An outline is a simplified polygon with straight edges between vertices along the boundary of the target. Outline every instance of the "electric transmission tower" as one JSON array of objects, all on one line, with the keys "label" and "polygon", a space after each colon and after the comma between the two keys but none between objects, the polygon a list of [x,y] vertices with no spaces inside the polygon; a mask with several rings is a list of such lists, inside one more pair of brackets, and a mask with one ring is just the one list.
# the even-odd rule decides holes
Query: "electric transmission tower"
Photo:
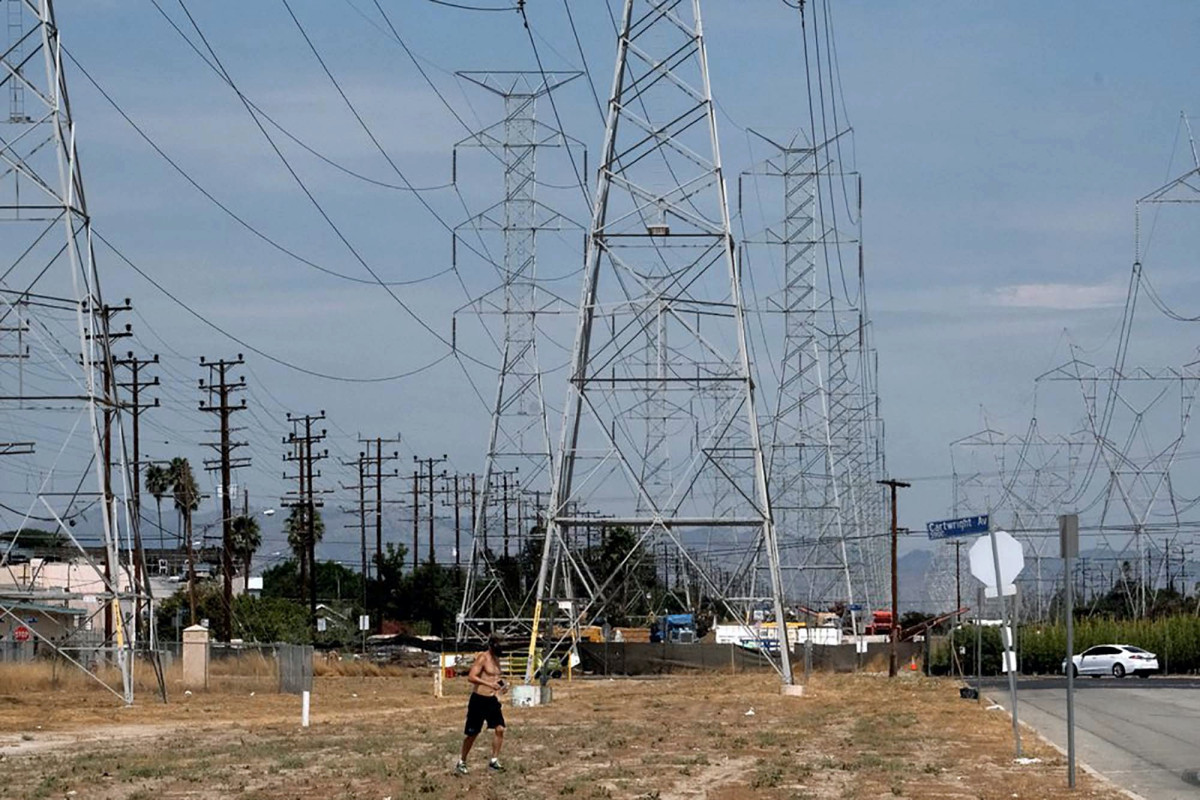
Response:
[{"label": "electric transmission tower", "polygon": [[488,533],[503,530],[508,539],[507,500],[497,503],[495,475],[519,471],[523,486],[549,490],[552,457],[542,373],[538,353],[538,316],[555,313],[554,306],[565,305],[539,282],[537,253],[539,234],[579,229],[578,225],[537,198],[539,150],[577,146],[563,132],[537,120],[537,100],[579,76],[579,72],[548,73],[491,71],[457,73],[463,78],[503,99],[505,119],[469,137],[455,146],[455,180],[460,148],[482,148],[503,166],[504,199],[459,226],[484,241],[487,235],[502,235],[503,259],[495,265],[500,284],[468,305],[481,319],[498,317],[503,327],[498,336],[491,333],[501,352],[501,368],[496,387],[473,528],[473,534],[462,602],[456,628],[458,639],[482,637],[493,630],[528,629],[532,608],[526,593],[506,582],[496,561],[509,553],[498,554],[487,547]]},{"label": "electric transmission tower", "polygon": [[833,407],[826,382],[832,366],[843,359],[837,342],[830,341],[834,315],[841,313],[835,298],[823,288],[832,285],[822,253],[842,245],[837,230],[821,224],[816,207],[821,175],[833,169],[828,143],[812,146],[799,134],[786,144],[753,132],[771,148],[771,154],[744,175],[754,181],[756,194],[764,193],[761,183],[782,203],[781,219],[745,241],[745,252],[766,248],[773,264],[782,257],[782,290],[767,298],[759,313],[782,318],[782,345],[777,367],[778,382],[767,430],[769,482],[784,565],[799,573],[788,585],[809,607],[842,599],[854,612],[855,600],[867,592],[861,562],[853,570],[847,538],[860,542],[854,522],[844,512],[849,487],[839,466],[846,449],[834,450],[834,432],[846,422],[830,418],[839,408]]},{"label": "electric transmission tower", "polygon": [[[0,49],[0,84],[7,99],[8,113],[0,123],[0,327],[17,329],[21,359],[0,364],[6,385],[20,390],[0,397],[13,430],[0,435],[0,440],[39,431],[39,440],[25,459],[5,458],[0,466],[14,485],[23,479],[30,499],[18,513],[4,511],[5,527],[18,532],[4,546],[5,557],[20,543],[21,531],[32,524],[50,529],[77,550],[76,560],[87,562],[100,577],[101,591],[53,593],[34,582],[0,594],[0,616],[22,625],[22,604],[62,604],[85,610],[88,624],[102,616],[108,625],[81,624],[54,642],[35,629],[30,634],[130,704],[133,700],[133,655],[138,643],[137,609],[151,600],[148,582],[137,578],[133,545],[135,520],[129,502],[131,491],[123,425],[125,407],[119,400],[109,325],[109,309],[103,302],[77,148],[78,136],[69,101],[53,0],[5,0],[6,41]],[[103,663],[112,659],[122,682],[116,689],[85,662]],[[107,628],[103,642],[93,639],[92,628]],[[89,553],[101,552],[103,567]]]},{"label": "electric transmission tower", "polygon": [[[539,632],[552,648],[554,611],[566,608],[570,626],[589,624],[604,614],[619,572],[594,574],[571,531],[597,522],[575,510],[581,507],[609,512],[606,528],[628,531],[632,545],[620,564],[635,564],[666,546],[677,553],[724,616],[744,620],[750,605],[768,604],[782,632],[786,617],[779,560],[747,347],[745,310],[721,162],[699,3],[626,0],[620,25],[617,59],[589,234],[577,328],[537,588],[531,655]],[[714,568],[746,552],[763,552],[768,575],[762,595],[735,597]],[[777,665],[786,684],[792,682],[788,647],[781,646]],[[530,658],[526,678],[531,679],[535,660]]]}]

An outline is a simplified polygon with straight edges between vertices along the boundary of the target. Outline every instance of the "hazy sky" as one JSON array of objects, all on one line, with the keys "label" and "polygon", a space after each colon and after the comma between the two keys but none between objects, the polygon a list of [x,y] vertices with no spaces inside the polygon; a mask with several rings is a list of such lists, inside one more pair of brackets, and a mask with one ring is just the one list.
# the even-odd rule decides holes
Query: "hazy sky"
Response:
[{"label": "hazy sky", "polygon": [[[917,484],[902,496],[901,524],[916,528],[951,511],[949,442],[985,427],[1021,434],[1035,410],[1033,377],[1068,359],[1071,341],[1094,363],[1109,364],[1134,252],[1134,200],[1192,166],[1180,112],[1198,109],[1200,9],[1194,2],[888,2],[844,0],[832,3],[845,112],[854,128],[853,157],[864,179],[867,285],[878,350],[889,473]],[[451,228],[500,198],[500,183],[480,160],[459,163],[459,187],[414,194],[367,184],[322,162],[265,122],[264,126],[348,243],[341,241],[289,174],[235,93],[204,63],[148,0],[59,4],[59,21],[65,46],[162,150],[221,203],[285,248],[359,282],[329,276],[283,254],[242,227],[189,184],[124,121],[72,64],[68,71],[90,208],[96,230],[204,317],[263,351],[316,372],[367,379],[431,367],[403,380],[355,384],[313,378],[246,351],[250,411],[239,416],[254,464],[242,477],[257,504],[275,505],[281,489],[284,413],[328,412],[331,456],[322,476],[330,489],[355,478],[335,462],[358,451],[355,434],[404,435],[400,472],[411,469],[411,455],[449,455],[454,470],[480,469],[487,418],[483,402],[494,390],[494,353],[464,328],[460,358],[446,357],[453,311],[488,283],[488,272],[462,253],[461,280],[449,272]],[[243,95],[307,145],[347,168],[385,183],[433,187],[450,181],[452,146],[468,132],[424,81],[370,0],[290,3],[312,40],[395,166],[389,164],[340,99],[281,2],[209,2],[186,4]],[[792,130],[807,121],[799,14],[778,0],[707,0],[704,21],[727,175],[737,174],[763,155],[744,129]],[[196,445],[212,422],[195,411],[198,356],[229,357],[245,349],[191,318],[101,246],[98,250],[107,297],[133,297],[139,344],[163,357],[163,409],[147,415],[146,449],[155,457],[204,454]],[[380,0],[398,31],[454,111],[472,128],[499,120],[500,105],[453,74],[457,70],[537,68],[518,14],[469,12],[414,0]],[[567,131],[597,153],[604,130],[587,78],[604,102],[611,82],[615,38],[603,0],[569,0],[590,75],[561,89],[555,105]],[[1200,309],[1200,287],[1190,264],[1197,225],[1187,208],[1172,209],[1157,221],[1145,265],[1157,289],[1186,315]],[[561,1],[528,0],[528,17],[546,70],[575,70],[584,67]],[[1139,315],[1130,363],[1182,364],[1195,352],[1192,328]],[[570,300],[578,294],[579,236],[548,242],[540,267]],[[1040,389],[1037,412],[1062,433],[1079,426],[1078,391]],[[588,210],[578,189],[554,193],[563,211],[584,223]],[[160,7],[204,50],[176,0],[158,0]],[[569,335],[542,350],[545,368],[566,362]],[[431,280],[393,288],[399,302],[374,283],[368,267],[387,281]],[[357,536],[330,530],[331,545]]]}]

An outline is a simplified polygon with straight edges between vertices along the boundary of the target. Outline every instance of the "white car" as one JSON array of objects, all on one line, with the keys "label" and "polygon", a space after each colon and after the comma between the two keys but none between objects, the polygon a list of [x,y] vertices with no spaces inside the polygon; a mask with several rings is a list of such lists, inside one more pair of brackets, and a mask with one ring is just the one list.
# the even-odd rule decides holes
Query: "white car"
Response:
[{"label": "white car", "polygon": [[[1131,645],[1112,644],[1095,646],[1072,658],[1075,676],[1088,675],[1098,678],[1103,675],[1111,675],[1117,678],[1122,678],[1128,674],[1134,674],[1142,678],[1147,678],[1159,670],[1156,654]],[[1065,674],[1067,663],[1065,658],[1061,666]]]}]

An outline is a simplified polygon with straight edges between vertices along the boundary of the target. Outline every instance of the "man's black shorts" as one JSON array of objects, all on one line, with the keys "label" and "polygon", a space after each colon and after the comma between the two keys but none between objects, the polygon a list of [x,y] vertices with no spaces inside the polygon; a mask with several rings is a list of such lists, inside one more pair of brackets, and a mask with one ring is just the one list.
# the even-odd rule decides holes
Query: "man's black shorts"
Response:
[{"label": "man's black shorts", "polygon": [[473,736],[481,732],[485,723],[488,727],[493,729],[506,726],[500,701],[495,697],[472,693],[469,698],[464,735]]}]

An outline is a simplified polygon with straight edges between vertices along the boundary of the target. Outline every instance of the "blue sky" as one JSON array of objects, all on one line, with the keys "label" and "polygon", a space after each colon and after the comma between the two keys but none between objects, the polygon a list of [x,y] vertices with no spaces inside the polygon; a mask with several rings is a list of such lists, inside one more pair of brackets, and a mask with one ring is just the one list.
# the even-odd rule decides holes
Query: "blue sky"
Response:
[{"label": "blue sky", "polygon": [[[854,128],[854,164],[864,176],[867,280],[878,354],[890,473],[920,479],[902,500],[902,523],[915,528],[950,511],[950,473],[948,443],[985,426],[1022,432],[1033,412],[1034,377],[1067,358],[1070,340],[1108,364],[1133,254],[1133,201],[1191,165],[1179,112],[1197,111],[1199,7],[1189,2],[1013,2],[1001,4],[848,0],[834,3],[836,45],[846,112]],[[238,226],[179,177],[72,67],[69,77],[91,211],[96,229],[200,313],[264,351],[320,372],[361,377],[401,373],[443,356],[447,349],[377,286],[331,278],[283,256]],[[234,95],[168,25],[149,0],[59,5],[63,43],[169,156],[247,221],[313,261],[363,280],[371,277],[315,212]],[[264,505],[279,497],[284,412],[328,411],[333,457],[356,453],[354,433],[404,435],[402,473],[413,455],[450,455],[454,469],[480,468],[487,418],[467,376],[486,397],[494,390],[487,370],[451,358],[405,381],[349,385],[310,378],[247,353],[254,419],[244,415],[255,465],[243,479]],[[213,2],[187,5],[243,93],[308,144],[351,168],[392,183],[399,178],[346,110],[280,2]],[[417,186],[448,181],[451,147],[467,134],[392,40],[370,0],[318,3],[296,0],[291,5],[343,86],[404,176]],[[798,14],[777,0],[708,0],[703,9],[727,175],[761,158],[743,129],[792,130],[807,120]],[[449,263],[450,236],[409,193],[371,187],[328,168],[283,139],[280,146],[367,264],[388,280],[411,280],[441,272]],[[499,119],[499,105],[453,76],[457,69],[535,69],[534,52],[516,14],[459,11],[425,2],[382,3],[446,100],[472,127]],[[208,421],[192,412],[198,355],[229,357],[242,348],[200,325],[100,247],[106,294],[134,298],[139,340],[169,361],[153,456],[192,452]],[[1159,220],[1146,264],[1156,286],[1187,314],[1200,305],[1200,288],[1185,256],[1194,253],[1195,218],[1174,208]],[[570,1],[591,76],[602,102],[611,82],[614,40],[602,0]],[[528,0],[528,16],[546,69],[579,69],[583,65],[561,2]],[[1130,354],[1143,364],[1180,364],[1195,350],[1191,329],[1141,315]],[[443,339],[465,293],[450,275],[396,290],[401,299]],[[446,189],[424,195],[451,227],[500,196],[484,163],[475,179],[460,175],[462,197]],[[604,126],[582,79],[559,92],[556,107],[568,132],[597,152]],[[1068,427],[1081,410],[1070,392],[1045,390],[1038,411]],[[543,270],[570,275],[577,242],[547,244]],[[564,192],[562,209],[582,222],[588,213],[579,193]],[[353,477],[331,461],[325,472],[331,487]],[[472,355],[494,362],[481,341],[465,339]],[[180,26],[188,24],[177,3],[159,1]],[[487,282],[486,270],[464,265],[467,281]],[[563,296],[575,298],[578,284],[565,278]],[[565,352],[549,350],[544,362],[565,361]]]}]

